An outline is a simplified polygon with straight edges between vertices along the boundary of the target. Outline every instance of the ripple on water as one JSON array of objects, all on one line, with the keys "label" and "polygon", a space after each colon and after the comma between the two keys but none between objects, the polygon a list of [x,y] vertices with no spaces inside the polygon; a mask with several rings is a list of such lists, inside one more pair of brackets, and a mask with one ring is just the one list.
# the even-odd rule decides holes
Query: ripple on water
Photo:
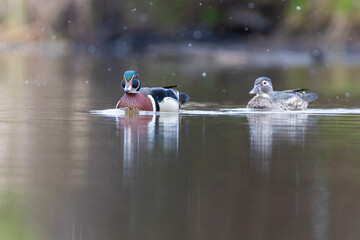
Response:
[{"label": "ripple on water", "polygon": [[240,116],[246,114],[274,114],[272,113],[280,114],[295,114],[316,115],[351,115],[360,114],[360,109],[347,109],[343,108],[329,109],[311,109],[295,111],[275,110],[260,110],[256,109],[238,108],[221,108],[218,110],[181,110],[180,113],[184,115],[238,115]]},{"label": "ripple on water", "polygon": [[[295,114],[318,115],[353,115],[360,114],[360,109],[348,109],[344,108],[324,109],[310,109],[298,111],[264,110],[259,110],[243,108],[221,108],[217,110],[180,110],[179,114],[186,115],[210,115],[208,116],[215,115],[237,115],[241,116],[242,115],[251,113],[252,114],[270,114],[274,113],[281,114]],[[96,115],[110,116],[116,117],[120,116],[124,116],[128,113],[137,113],[141,115],[149,115],[154,114],[153,112],[141,111],[127,111],[119,109],[106,109],[104,110],[91,110],[90,113]]]}]

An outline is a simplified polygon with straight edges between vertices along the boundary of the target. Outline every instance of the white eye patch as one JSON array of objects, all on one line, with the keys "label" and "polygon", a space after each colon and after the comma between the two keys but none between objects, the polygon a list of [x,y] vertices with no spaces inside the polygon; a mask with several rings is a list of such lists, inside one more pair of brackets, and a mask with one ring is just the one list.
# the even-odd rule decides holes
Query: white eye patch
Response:
[{"label": "white eye patch", "polygon": [[263,80],[262,85],[264,85],[264,86],[268,84],[265,80],[264,82]]}]

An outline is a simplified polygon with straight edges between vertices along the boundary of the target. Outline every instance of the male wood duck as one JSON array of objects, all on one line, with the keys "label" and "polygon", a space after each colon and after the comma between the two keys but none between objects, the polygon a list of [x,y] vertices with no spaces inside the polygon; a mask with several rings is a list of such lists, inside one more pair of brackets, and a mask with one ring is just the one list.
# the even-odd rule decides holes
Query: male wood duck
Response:
[{"label": "male wood duck", "polygon": [[260,77],[255,80],[254,87],[249,93],[252,94],[256,94],[248,103],[246,107],[249,108],[265,109],[284,110],[303,110],[307,108],[309,102],[315,101],[319,97],[314,93],[305,93],[305,91],[309,89],[299,89],[280,91],[273,91],[272,80],[266,77]]},{"label": "male wood duck", "polygon": [[177,112],[181,106],[185,103],[190,99],[188,95],[184,93],[180,93],[176,90],[172,88],[177,86],[171,86],[162,88],[158,87],[141,87],[141,82],[140,84],[138,73],[132,70],[130,71],[125,71],[121,85],[124,90],[124,94],[117,104],[115,108],[122,108],[132,110],[152,111],[171,112]]}]

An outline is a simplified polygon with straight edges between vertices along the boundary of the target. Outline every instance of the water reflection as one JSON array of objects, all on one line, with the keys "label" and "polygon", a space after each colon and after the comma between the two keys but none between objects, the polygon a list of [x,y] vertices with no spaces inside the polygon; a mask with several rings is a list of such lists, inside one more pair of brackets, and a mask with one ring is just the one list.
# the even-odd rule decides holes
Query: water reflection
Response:
[{"label": "water reflection", "polygon": [[250,127],[250,136],[251,156],[253,160],[258,160],[256,164],[258,168],[266,170],[269,166],[269,160],[272,156],[274,141],[278,140],[281,141],[285,141],[291,144],[304,145],[306,132],[308,128],[316,125],[317,121],[316,117],[312,116],[310,119],[307,114],[291,113],[268,113],[264,114],[256,113],[246,114]]},{"label": "water reflection", "polygon": [[[309,69],[289,69],[284,73],[279,69],[259,69],[205,70],[194,67],[193,71],[183,70],[178,63],[138,60],[136,64],[142,69],[148,85],[166,85],[180,82],[183,89],[201,103],[210,101],[218,104],[188,105],[184,110],[203,109],[208,111],[181,111],[180,115],[125,115],[117,118],[110,114],[100,116],[88,113],[88,109],[106,109],[118,100],[120,85],[118,78],[123,69],[113,67],[109,72],[109,66],[124,66],[128,63],[89,59],[34,58],[2,59],[1,83],[0,146],[0,197],[0,238],[11,239],[220,239],[339,239],[359,236],[359,179],[360,109],[333,109],[335,101],[341,108],[347,100],[342,96],[354,80],[350,76],[359,76],[357,68],[346,69],[346,74],[332,74],[334,69],[318,69],[315,84],[322,86],[326,78],[326,88],[316,87],[312,89],[330,95],[332,102],[326,102],[327,110],[311,109],[303,113],[255,113],[242,110],[217,111],[228,100],[242,103],[248,100],[247,87],[258,74],[277,77],[280,89],[302,84]],[[354,88],[347,106],[358,107],[358,94]],[[247,81],[223,81],[225,72],[228,79],[246,77]],[[204,70],[208,74],[202,81],[195,81]],[[159,71],[163,77],[174,75],[159,83]],[[227,91],[219,94],[216,89]]]},{"label": "water reflection", "polygon": [[131,172],[135,169],[137,164],[141,161],[141,156],[145,153],[152,153],[158,148],[162,150],[163,154],[172,154],[177,160],[179,145],[179,114],[170,114],[164,113],[162,114],[145,115],[133,114],[117,117],[117,127],[120,131],[117,133],[123,135],[123,166],[124,176],[127,177],[131,176]]}]

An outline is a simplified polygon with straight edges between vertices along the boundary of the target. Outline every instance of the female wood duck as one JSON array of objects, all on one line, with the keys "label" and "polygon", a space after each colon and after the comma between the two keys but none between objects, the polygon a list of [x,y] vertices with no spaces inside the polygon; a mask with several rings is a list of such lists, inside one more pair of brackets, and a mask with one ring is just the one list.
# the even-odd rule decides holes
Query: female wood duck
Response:
[{"label": "female wood duck", "polygon": [[252,94],[257,94],[248,103],[246,107],[249,108],[265,109],[284,110],[303,110],[307,108],[309,102],[315,101],[319,97],[314,93],[304,93],[304,91],[309,89],[300,89],[280,91],[273,91],[272,80],[266,77],[260,77],[255,80],[254,87],[249,93]]},{"label": "female wood duck", "polygon": [[154,87],[155,88],[145,87],[141,88],[138,73],[135,71],[125,71],[121,85],[124,90],[124,94],[117,104],[115,108],[122,108],[132,110],[152,111],[171,112],[177,112],[181,106],[185,103],[190,99],[188,95],[184,93],[180,93],[176,90],[172,88],[177,86],[164,87],[166,88]]}]

